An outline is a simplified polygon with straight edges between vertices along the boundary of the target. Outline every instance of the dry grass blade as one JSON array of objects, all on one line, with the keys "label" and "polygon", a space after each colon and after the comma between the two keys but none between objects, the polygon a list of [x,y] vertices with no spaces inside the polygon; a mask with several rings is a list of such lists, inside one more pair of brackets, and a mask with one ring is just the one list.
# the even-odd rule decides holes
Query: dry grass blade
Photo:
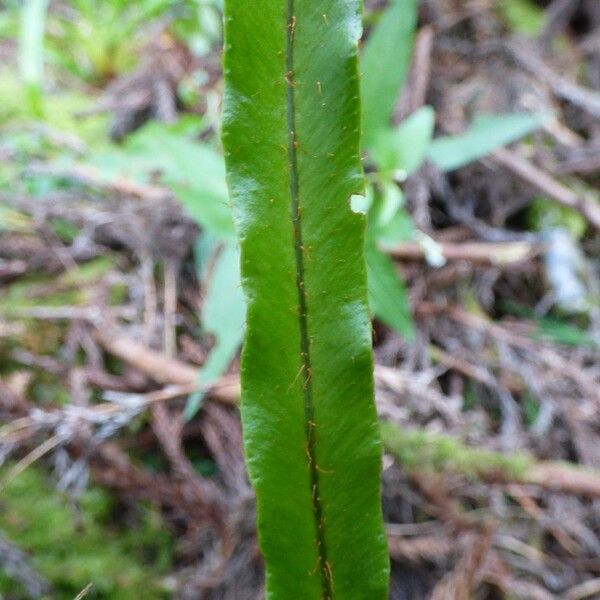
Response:
[{"label": "dry grass blade", "polygon": [[30,466],[64,442],[64,437],[57,434],[47,439],[14,465],[0,483],[0,490],[6,486],[23,472]]},{"label": "dry grass blade", "polygon": [[83,589],[78,594],[75,598],[74,600],[83,600],[90,592],[93,588],[93,584],[91,583],[90,583]]}]

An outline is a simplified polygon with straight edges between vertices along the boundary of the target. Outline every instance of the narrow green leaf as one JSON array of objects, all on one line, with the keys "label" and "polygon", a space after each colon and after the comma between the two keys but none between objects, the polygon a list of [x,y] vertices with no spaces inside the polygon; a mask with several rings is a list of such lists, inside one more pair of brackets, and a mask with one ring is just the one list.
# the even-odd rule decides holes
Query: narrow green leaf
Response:
[{"label": "narrow green leaf", "polygon": [[[382,184],[381,198],[376,205],[371,209],[370,220],[375,220],[375,227],[378,231],[385,230],[388,225],[393,221],[401,208],[405,203],[405,198],[402,191],[395,182]],[[373,230],[373,224],[370,223]]]},{"label": "narrow green leaf", "polygon": [[368,273],[369,292],[370,306],[375,315],[384,323],[395,330],[407,340],[414,340],[415,336],[414,326],[407,294],[405,286],[398,274],[390,257],[379,250],[374,243],[367,243],[366,250]]},{"label": "narrow green leaf", "polygon": [[377,25],[371,33],[365,46],[361,62],[363,103],[363,145],[368,148],[375,140],[380,131],[389,127],[391,117],[399,94],[405,82],[411,63],[419,0],[392,0],[390,7],[385,11]]},{"label": "narrow green leaf", "polygon": [[475,118],[473,123],[465,134],[454,136],[444,136],[434,140],[429,150],[428,158],[442,170],[447,171],[455,170],[484,157],[495,149],[514,142],[538,129],[547,118],[548,114],[537,114],[515,113],[516,114],[492,115],[481,115]]},{"label": "narrow green leaf", "polygon": [[229,243],[222,249],[212,274],[202,312],[202,324],[205,332],[213,335],[216,339],[214,347],[201,371],[203,381],[209,382],[220,376],[229,365],[243,340],[246,307],[242,289],[239,268],[240,257],[238,249],[233,243]]},{"label": "narrow green leaf", "polygon": [[[229,242],[220,251],[216,264],[212,271],[202,312],[202,324],[204,332],[214,336],[215,343],[199,374],[199,380],[204,385],[209,385],[226,371],[238,350],[243,339],[246,307],[241,285],[239,266],[239,251],[235,244]],[[203,394],[198,393],[191,396],[187,403],[184,416],[189,421],[199,409]]]},{"label": "narrow green leaf", "polygon": [[27,97],[30,104],[30,109],[39,117],[42,112],[42,92],[44,68],[44,31],[49,0],[25,0],[22,7],[19,49],[19,55],[21,76],[26,87]]},{"label": "narrow green leaf", "polygon": [[544,318],[539,320],[539,329],[534,337],[538,339],[548,340],[558,344],[579,347],[585,347],[597,349],[600,348],[600,344],[594,336],[583,330],[575,326],[550,318]]},{"label": "narrow green leaf", "polygon": [[373,395],[371,343],[363,249],[365,217],[350,211],[351,195],[362,192],[364,183],[359,160],[360,117],[357,46],[361,26],[359,0],[265,0],[261,3],[226,0],[226,90],[223,135],[230,188],[241,245],[243,283],[248,304],[246,341],[242,359],[242,412],[248,469],[257,494],[259,539],[267,563],[267,597],[271,599],[326,600],[382,600],[387,597],[388,560],[379,497],[381,451]]}]

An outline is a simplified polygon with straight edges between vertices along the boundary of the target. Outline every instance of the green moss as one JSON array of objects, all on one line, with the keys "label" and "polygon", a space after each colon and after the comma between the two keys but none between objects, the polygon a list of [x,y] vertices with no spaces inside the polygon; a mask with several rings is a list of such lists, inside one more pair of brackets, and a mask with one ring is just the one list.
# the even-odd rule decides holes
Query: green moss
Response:
[{"label": "green moss", "polygon": [[532,459],[525,455],[517,454],[503,454],[467,446],[458,440],[442,435],[435,435],[419,430],[403,430],[390,423],[382,423],[381,434],[385,447],[399,462],[408,471],[444,473],[458,473],[473,479],[500,474],[519,480],[524,478],[532,463]]},{"label": "green moss", "polygon": [[[161,579],[170,566],[172,558],[172,541],[157,511],[146,505],[139,506],[135,517],[129,516],[125,525],[112,498],[100,488],[91,488],[84,493],[77,507],[71,506],[66,498],[53,490],[40,469],[33,466],[0,491],[0,527],[10,540],[30,555],[34,568],[51,583],[56,593],[52,600],[71,600],[91,581],[95,588],[89,598],[109,598],[113,600],[156,600],[169,597]],[[5,594],[19,600],[23,598],[19,586],[0,571],[0,595]]]},{"label": "green moss", "polygon": [[559,204],[546,198],[539,197],[532,202],[527,213],[527,220],[529,228],[535,231],[542,231],[557,228],[565,228],[575,239],[579,240],[584,236],[587,229],[587,221],[579,212],[574,209]]}]

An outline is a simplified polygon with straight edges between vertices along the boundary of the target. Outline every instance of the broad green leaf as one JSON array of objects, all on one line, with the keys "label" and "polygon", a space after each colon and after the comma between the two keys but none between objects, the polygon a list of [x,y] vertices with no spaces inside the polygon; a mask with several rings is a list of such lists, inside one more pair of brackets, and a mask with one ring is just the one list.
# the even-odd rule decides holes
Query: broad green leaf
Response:
[{"label": "broad green leaf", "polygon": [[[199,380],[205,386],[213,382],[225,372],[238,351],[243,339],[246,307],[241,285],[239,266],[239,251],[234,243],[228,243],[220,252],[215,266],[212,271],[202,311],[202,324],[204,332],[214,336],[215,343],[199,374]],[[199,409],[203,394],[194,394],[189,398],[185,411],[185,419],[191,419]]]},{"label": "broad green leaf", "polygon": [[377,248],[374,241],[366,245],[370,305],[373,312],[381,321],[396,331],[408,340],[414,340],[415,332],[406,289],[390,257]]},{"label": "broad green leaf", "polygon": [[363,107],[363,145],[368,148],[372,145],[380,131],[385,130],[389,127],[395,104],[406,79],[411,63],[419,0],[392,0],[389,8],[385,11],[377,25],[368,37],[361,60]]},{"label": "broad green leaf", "polygon": [[425,159],[431,143],[435,124],[435,113],[432,107],[424,106],[404,120],[397,128],[384,131],[378,136],[371,150],[371,156],[381,176],[392,175],[397,179],[401,180],[405,179],[419,168]]},{"label": "broad green leaf", "polygon": [[363,249],[365,216],[351,212],[350,198],[364,189],[359,155],[360,117],[357,46],[361,28],[359,0],[265,0],[259,3],[226,0],[226,86],[223,134],[229,183],[241,245],[243,285],[248,304],[246,341],[242,359],[242,412],[248,468],[257,496],[259,537],[267,568],[267,598],[279,600],[382,600],[387,597],[388,561],[380,504],[381,451],[373,395],[371,340]]},{"label": "broad green leaf", "polygon": [[428,159],[444,171],[455,170],[484,157],[495,149],[514,142],[538,129],[547,118],[547,114],[537,114],[516,113],[500,115],[481,115],[475,118],[473,123],[465,134],[454,136],[444,136],[434,140],[429,150]]}]

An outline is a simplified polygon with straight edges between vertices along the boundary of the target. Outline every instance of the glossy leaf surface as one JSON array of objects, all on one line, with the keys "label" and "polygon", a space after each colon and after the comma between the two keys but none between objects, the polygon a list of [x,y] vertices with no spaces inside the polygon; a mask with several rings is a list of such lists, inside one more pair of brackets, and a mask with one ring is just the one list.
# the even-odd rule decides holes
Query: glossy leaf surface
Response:
[{"label": "glossy leaf surface", "polygon": [[242,359],[242,411],[248,469],[257,494],[259,538],[267,565],[267,597],[277,599],[383,600],[387,595],[388,560],[380,506],[380,475],[381,451],[373,394],[371,343],[364,255],[365,217],[350,211],[350,197],[364,189],[359,157],[360,121],[357,45],[361,27],[358,0],[271,0],[244,2],[226,1],[226,90],[223,135],[230,189],[241,247],[242,280],[248,304],[246,341]]}]

